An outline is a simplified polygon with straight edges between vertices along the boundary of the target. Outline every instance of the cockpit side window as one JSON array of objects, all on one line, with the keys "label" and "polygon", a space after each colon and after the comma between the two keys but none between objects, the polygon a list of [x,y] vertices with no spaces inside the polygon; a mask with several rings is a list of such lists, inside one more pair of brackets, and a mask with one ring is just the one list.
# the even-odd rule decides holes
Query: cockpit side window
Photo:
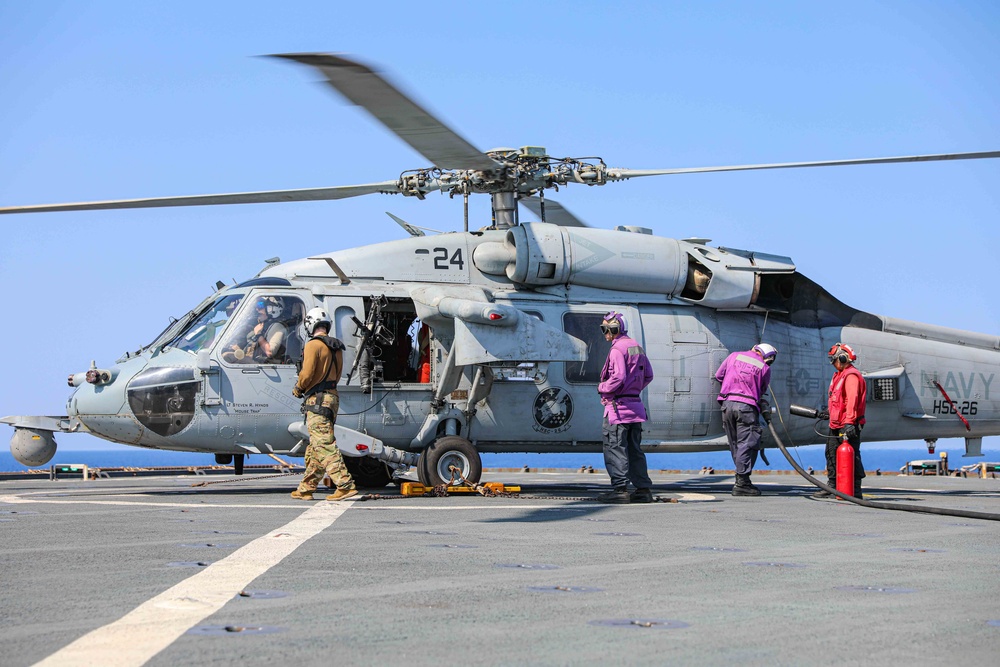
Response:
[{"label": "cockpit side window", "polygon": [[302,325],[306,308],[300,298],[292,296],[263,294],[254,296],[248,306],[240,310],[233,323],[227,330],[221,349],[221,360],[233,364],[292,364],[301,361],[303,344],[306,338]]},{"label": "cockpit side window", "polygon": [[215,343],[218,336],[228,323],[232,315],[237,309],[244,295],[238,294],[223,297],[217,300],[198,317],[193,320],[184,330],[168,343],[169,347],[195,353],[201,350],[208,349]]}]

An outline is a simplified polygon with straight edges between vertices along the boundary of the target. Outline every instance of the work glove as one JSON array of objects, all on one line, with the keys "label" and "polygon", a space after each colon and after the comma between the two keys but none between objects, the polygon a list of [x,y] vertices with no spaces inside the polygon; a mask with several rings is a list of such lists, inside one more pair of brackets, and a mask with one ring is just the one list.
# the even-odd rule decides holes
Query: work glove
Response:
[{"label": "work glove", "polygon": [[843,439],[851,440],[857,438],[859,434],[857,426],[853,424],[848,424],[841,428],[841,434]]},{"label": "work glove", "polygon": [[297,398],[302,398],[304,394],[304,393],[297,385],[293,388],[292,392],[293,396]]},{"label": "work glove", "polygon": [[764,398],[758,399],[757,405],[759,413],[766,423],[770,423],[771,417],[771,408],[769,402]]}]

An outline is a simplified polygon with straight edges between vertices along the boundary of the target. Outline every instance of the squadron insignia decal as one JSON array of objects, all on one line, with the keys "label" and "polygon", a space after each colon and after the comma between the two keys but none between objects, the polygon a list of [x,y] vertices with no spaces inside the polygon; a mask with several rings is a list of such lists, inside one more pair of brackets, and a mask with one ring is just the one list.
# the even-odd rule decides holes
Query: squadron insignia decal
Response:
[{"label": "squadron insignia decal", "polygon": [[533,404],[534,430],[542,432],[558,432],[568,429],[573,413],[573,404],[571,395],[564,389],[559,387],[551,387],[539,393]]}]

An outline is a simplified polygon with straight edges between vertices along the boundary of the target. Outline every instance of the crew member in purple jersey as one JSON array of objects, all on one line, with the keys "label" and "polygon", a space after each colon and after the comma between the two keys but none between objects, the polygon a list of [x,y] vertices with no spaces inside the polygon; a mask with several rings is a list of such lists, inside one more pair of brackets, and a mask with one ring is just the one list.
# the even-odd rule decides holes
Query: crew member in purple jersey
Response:
[{"label": "crew member in purple jersey", "polygon": [[[611,480],[612,490],[598,496],[599,502],[614,503],[650,503],[653,499],[645,455],[640,448],[643,422],[648,419],[641,397],[641,392],[654,379],[651,364],[638,342],[627,336],[627,327],[623,315],[613,311],[604,316],[601,328],[606,340],[613,344],[602,370],[598,389],[604,409],[602,434],[605,465]],[[629,481],[636,489],[631,495],[628,490]]]},{"label": "crew member in purple jersey", "polygon": [[749,480],[758,455],[762,430],[759,424],[760,410],[769,410],[765,397],[769,385],[771,372],[770,368],[777,356],[777,350],[769,344],[760,343],[748,351],[732,352],[717,371],[715,377],[722,384],[718,398],[722,411],[723,424],[736,470],[736,481],[732,491],[733,496],[760,496],[760,490]]}]

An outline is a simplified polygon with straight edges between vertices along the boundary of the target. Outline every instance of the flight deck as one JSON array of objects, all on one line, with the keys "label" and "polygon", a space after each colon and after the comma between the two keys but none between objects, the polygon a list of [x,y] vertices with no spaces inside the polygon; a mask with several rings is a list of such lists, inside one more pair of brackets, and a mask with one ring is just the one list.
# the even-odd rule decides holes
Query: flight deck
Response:
[{"label": "flight deck", "polygon": [[[3,533],[2,640],[4,665],[247,665],[266,664],[441,665],[685,664],[690,665],[995,664],[1000,646],[1000,524],[993,521],[864,508],[840,501],[810,499],[812,487],[794,475],[759,476],[762,498],[731,497],[732,476],[653,473],[654,494],[663,502],[610,506],[591,500],[608,482],[600,473],[487,471],[483,480],[521,486],[517,497],[401,497],[393,486],[381,491],[379,499],[332,503],[291,499],[296,477],[211,477],[182,476],[96,479],[64,478],[0,481],[0,529]],[[1000,479],[884,476],[866,479],[865,497],[880,502],[1000,513]]]}]

